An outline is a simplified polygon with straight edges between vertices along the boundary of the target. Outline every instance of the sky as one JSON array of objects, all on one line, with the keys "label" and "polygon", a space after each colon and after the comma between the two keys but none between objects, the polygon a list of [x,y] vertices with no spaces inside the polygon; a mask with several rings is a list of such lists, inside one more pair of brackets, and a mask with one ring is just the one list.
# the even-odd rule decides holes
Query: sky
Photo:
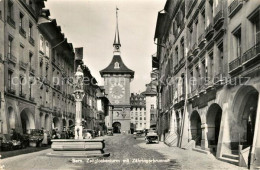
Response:
[{"label": "sky", "polygon": [[151,81],[150,74],[152,69],[151,62],[151,55],[156,52],[156,46],[153,41],[158,12],[164,7],[166,0],[48,0],[45,4],[45,8],[49,9],[51,14],[50,18],[57,20],[57,24],[61,26],[62,31],[68,39],[68,42],[73,43],[73,47],[84,47],[84,64],[89,67],[92,74],[97,80],[99,85],[103,85],[103,79],[98,72],[108,66],[112,59],[113,55],[113,46],[116,24],[116,5],[119,10],[118,12],[119,24],[119,30],[121,45],[121,56],[123,61],[127,67],[135,71],[135,77],[131,84],[131,93],[138,93],[145,90],[145,85]]}]

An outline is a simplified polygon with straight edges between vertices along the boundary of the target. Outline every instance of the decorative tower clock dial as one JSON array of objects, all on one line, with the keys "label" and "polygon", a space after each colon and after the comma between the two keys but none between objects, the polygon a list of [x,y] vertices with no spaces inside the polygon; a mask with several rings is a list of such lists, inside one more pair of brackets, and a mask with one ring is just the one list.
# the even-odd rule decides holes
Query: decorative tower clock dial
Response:
[{"label": "decorative tower clock dial", "polygon": [[119,99],[123,97],[125,93],[125,89],[123,85],[121,84],[111,84],[110,91],[111,96],[115,99]]}]

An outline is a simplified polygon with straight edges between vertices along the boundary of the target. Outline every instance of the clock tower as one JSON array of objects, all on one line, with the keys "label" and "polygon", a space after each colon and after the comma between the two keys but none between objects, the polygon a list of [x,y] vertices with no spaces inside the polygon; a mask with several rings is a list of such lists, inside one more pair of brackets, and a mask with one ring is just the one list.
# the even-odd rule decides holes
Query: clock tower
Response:
[{"label": "clock tower", "polygon": [[116,10],[116,29],[114,41],[113,45],[114,49],[112,61],[110,63],[106,68],[100,71],[101,76],[104,78],[104,84],[105,90],[108,95],[109,102],[114,106],[113,113],[105,120],[109,120],[112,122],[108,122],[107,125],[114,128],[114,133],[123,133],[121,132],[129,133],[130,129],[130,92],[130,83],[134,76],[134,72],[125,65],[121,57],[121,50],[120,52],[121,45],[119,36],[118,21],[118,7]]}]

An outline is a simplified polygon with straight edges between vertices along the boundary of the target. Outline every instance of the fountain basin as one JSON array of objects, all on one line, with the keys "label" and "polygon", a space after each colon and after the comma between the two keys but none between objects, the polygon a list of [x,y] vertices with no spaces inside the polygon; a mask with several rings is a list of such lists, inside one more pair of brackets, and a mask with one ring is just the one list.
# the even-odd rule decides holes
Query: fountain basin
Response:
[{"label": "fountain basin", "polygon": [[49,156],[68,157],[103,157],[111,155],[108,153],[104,153],[105,144],[105,140],[103,139],[54,139],[53,141],[52,139],[52,143],[51,147],[53,151],[52,152],[47,154]]},{"label": "fountain basin", "polygon": [[74,139],[54,139],[56,140],[52,140],[52,143],[51,148],[55,151],[82,151],[99,150],[103,150],[105,146],[104,140],[102,139],[78,139],[80,140]]}]

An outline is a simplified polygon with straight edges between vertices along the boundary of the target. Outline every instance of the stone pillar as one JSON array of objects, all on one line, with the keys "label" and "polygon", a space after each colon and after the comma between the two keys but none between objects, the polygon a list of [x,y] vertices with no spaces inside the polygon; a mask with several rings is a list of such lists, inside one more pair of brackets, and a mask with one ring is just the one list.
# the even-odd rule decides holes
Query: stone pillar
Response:
[{"label": "stone pillar", "polygon": [[208,148],[208,140],[207,136],[208,130],[208,125],[205,123],[201,125],[202,132],[201,147],[202,149],[207,150]]},{"label": "stone pillar", "polygon": [[75,139],[83,139],[82,134],[82,101],[80,100],[76,100],[76,111],[75,126]]},{"label": "stone pillar", "polygon": [[251,154],[250,169],[255,169],[260,166],[260,114],[259,116],[260,112],[260,95],[258,95],[258,103],[256,118],[255,127],[253,143],[252,148]]},{"label": "stone pillar", "polygon": [[212,69],[213,69],[213,77],[217,75],[219,72],[219,53],[218,48],[216,44],[214,44],[213,49],[213,61],[214,65]]},{"label": "stone pillar", "polygon": [[175,110],[173,109],[172,111],[170,123],[170,134],[174,134],[175,133],[174,129],[175,131],[175,121],[174,123],[175,119]]}]

